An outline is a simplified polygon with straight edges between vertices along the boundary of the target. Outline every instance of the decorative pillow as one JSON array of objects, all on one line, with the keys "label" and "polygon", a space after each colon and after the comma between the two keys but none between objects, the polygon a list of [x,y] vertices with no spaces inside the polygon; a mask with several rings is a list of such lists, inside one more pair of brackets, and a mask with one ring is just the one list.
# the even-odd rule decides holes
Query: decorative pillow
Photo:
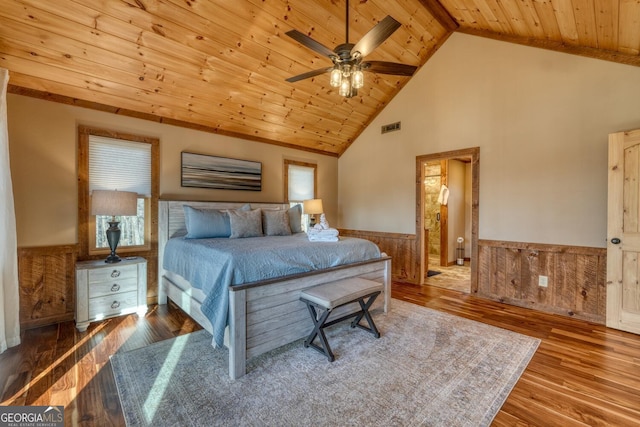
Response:
[{"label": "decorative pillow", "polygon": [[187,232],[185,238],[192,239],[222,237],[229,237],[231,233],[230,219],[228,213],[212,209],[199,209],[189,206],[184,205],[183,208],[185,215],[185,221]]},{"label": "decorative pillow", "polygon": [[290,221],[288,211],[282,210],[262,210],[262,222],[264,234],[270,236],[278,236],[291,235]]},{"label": "decorative pillow", "polygon": [[262,223],[262,214],[260,209],[256,209],[254,210],[245,211],[237,210],[228,212],[230,220],[231,230],[230,238],[237,238],[256,237],[263,236]]},{"label": "decorative pillow", "polygon": [[289,216],[289,220],[290,228],[292,233],[297,233],[302,232],[301,218],[302,212],[302,208],[300,204],[297,204],[287,210]]}]

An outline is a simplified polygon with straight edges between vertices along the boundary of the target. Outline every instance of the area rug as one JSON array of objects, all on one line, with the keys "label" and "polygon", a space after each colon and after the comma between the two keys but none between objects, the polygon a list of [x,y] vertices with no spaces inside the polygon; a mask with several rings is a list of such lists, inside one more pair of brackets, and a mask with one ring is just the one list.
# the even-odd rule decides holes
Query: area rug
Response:
[{"label": "area rug", "polygon": [[485,426],[490,424],[537,349],[539,340],[530,337],[394,299],[389,314],[377,313],[373,317],[382,335],[377,339],[363,330],[350,328],[346,321],[325,330],[336,359],[332,364],[324,356],[310,348],[304,348],[300,340],[251,360],[245,376],[233,381],[228,378],[227,351],[210,347],[211,336],[203,330],[112,356],[111,363],[125,419],[128,426],[347,426]]},{"label": "area rug", "polygon": [[441,274],[441,272],[436,270],[428,270],[427,273],[427,277],[430,277]]}]

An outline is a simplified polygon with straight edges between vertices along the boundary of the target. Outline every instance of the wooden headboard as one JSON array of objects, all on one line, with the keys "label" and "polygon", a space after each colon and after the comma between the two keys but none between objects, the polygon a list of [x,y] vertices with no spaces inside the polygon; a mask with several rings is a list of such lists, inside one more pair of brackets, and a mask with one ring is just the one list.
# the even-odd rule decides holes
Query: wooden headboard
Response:
[{"label": "wooden headboard", "polygon": [[160,242],[165,242],[177,232],[186,230],[185,224],[184,205],[190,206],[201,209],[237,209],[247,204],[253,209],[262,208],[260,209],[279,210],[287,209],[289,205],[285,203],[236,202],[198,201],[179,201],[161,200],[159,203],[159,238]]},{"label": "wooden headboard", "polygon": [[238,209],[246,204],[250,205],[252,209],[284,210],[289,208],[289,204],[285,203],[236,202],[198,201],[183,201],[159,200],[158,227],[158,289],[158,300],[160,304],[166,303],[166,296],[164,295],[162,282],[166,272],[163,268],[163,262],[165,246],[169,238],[173,236],[178,232],[183,230],[186,231],[184,210],[182,206],[186,205],[202,209]]}]

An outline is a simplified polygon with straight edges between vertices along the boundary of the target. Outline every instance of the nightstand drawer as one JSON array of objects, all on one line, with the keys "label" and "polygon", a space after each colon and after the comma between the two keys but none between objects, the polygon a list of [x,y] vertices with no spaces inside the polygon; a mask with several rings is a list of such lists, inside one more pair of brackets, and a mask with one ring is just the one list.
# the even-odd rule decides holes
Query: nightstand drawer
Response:
[{"label": "nightstand drawer", "polygon": [[89,304],[89,318],[105,317],[120,313],[129,309],[135,309],[138,304],[138,296],[136,291],[120,293],[114,295],[109,295],[90,299]]},{"label": "nightstand drawer", "polygon": [[111,281],[100,283],[91,283],[89,286],[89,298],[94,298],[102,296],[111,295],[132,291],[136,291],[138,286],[138,281],[136,277],[131,278],[119,279],[111,279]]},{"label": "nightstand drawer", "polygon": [[147,260],[142,257],[127,257],[116,263],[110,264],[100,260],[80,261],[76,263],[76,310],[75,317],[77,330],[84,333],[91,322],[98,321],[117,316],[129,314],[134,312],[141,316],[147,311]]},{"label": "nightstand drawer", "polygon": [[137,265],[123,265],[121,266],[116,266],[89,270],[89,283],[111,282],[115,279],[119,280],[129,278],[137,278]]}]

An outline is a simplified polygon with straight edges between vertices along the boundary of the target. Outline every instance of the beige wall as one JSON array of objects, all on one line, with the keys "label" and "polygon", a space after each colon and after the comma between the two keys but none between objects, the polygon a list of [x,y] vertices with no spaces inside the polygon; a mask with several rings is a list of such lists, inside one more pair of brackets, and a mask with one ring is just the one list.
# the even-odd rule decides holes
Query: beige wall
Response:
[{"label": "beige wall", "polygon": [[[318,164],[318,190],[329,220],[337,217],[337,158],[197,131],[15,95],[8,95],[8,119],[11,167],[16,211],[19,246],[42,246],[77,243],[77,168],[76,164],[77,126],[81,124],[124,132],[160,138],[160,193],[162,198],[235,201],[279,202],[284,200],[283,176],[283,162],[285,158]],[[180,151],[187,151],[263,162],[263,190],[259,192],[182,188],[180,184]]]},{"label": "beige wall", "polygon": [[[344,228],[415,234],[415,156],[471,147],[480,147],[480,209],[479,238],[484,239],[604,247],[606,238],[607,137],[610,132],[640,128],[640,68],[559,53],[455,33],[360,136],[339,160],[339,223]],[[380,135],[380,125],[402,121],[401,131]]]}]

